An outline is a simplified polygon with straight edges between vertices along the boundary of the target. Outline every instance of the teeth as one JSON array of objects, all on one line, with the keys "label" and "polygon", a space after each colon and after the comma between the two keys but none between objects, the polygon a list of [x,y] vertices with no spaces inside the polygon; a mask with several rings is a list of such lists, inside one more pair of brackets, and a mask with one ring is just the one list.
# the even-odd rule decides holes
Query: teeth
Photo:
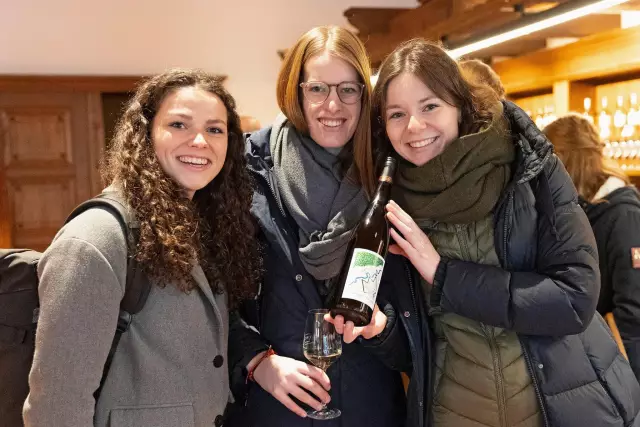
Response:
[{"label": "teeth", "polygon": [[437,136],[435,137],[429,138],[419,141],[413,142],[409,144],[412,148],[420,148],[428,145],[434,142],[437,138]]},{"label": "teeth", "polygon": [[328,127],[337,127],[341,125],[344,121],[345,120],[332,120],[320,119],[320,122],[324,125]]},{"label": "teeth", "polygon": [[194,157],[190,156],[180,156],[178,159],[183,163],[199,165],[205,165],[209,163],[209,160],[205,158]]}]

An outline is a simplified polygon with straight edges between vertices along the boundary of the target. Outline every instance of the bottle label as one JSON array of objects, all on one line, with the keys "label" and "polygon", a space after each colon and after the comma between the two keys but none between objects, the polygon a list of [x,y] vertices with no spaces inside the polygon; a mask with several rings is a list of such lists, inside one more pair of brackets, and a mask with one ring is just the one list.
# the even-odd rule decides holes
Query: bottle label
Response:
[{"label": "bottle label", "polygon": [[358,301],[364,303],[373,310],[375,303],[382,274],[385,262],[384,258],[375,252],[368,250],[355,247],[341,298],[346,298]]}]

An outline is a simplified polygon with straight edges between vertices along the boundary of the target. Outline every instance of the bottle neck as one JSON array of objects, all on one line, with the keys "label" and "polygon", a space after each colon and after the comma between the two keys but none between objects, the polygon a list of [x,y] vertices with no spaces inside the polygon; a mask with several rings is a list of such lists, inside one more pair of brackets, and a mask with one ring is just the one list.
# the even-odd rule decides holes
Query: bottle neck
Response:
[{"label": "bottle neck", "polygon": [[386,205],[389,202],[392,184],[391,178],[387,180],[380,180],[377,187],[375,192],[374,192],[372,200],[372,204],[382,204]]}]

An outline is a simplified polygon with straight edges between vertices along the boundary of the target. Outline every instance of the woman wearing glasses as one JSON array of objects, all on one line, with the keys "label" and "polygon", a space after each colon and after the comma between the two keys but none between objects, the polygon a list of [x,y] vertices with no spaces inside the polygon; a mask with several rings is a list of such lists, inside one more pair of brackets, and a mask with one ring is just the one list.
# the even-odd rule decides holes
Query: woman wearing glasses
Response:
[{"label": "woman wearing glasses", "polygon": [[364,47],[356,36],[339,27],[318,27],[301,36],[284,60],[277,82],[277,98],[282,115],[269,127],[247,136],[247,161],[256,182],[252,211],[260,226],[265,258],[265,272],[261,290],[254,309],[244,310],[242,318],[260,331],[252,334],[247,327],[243,334],[231,332],[230,354],[235,396],[244,406],[239,416],[232,415],[229,424],[233,426],[311,426],[314,422],[306,416],[310,408],[318,410],[328,403],[342,411],[340,418],[320,422],[324,426],[403,426],[405,415],[405,401],[401,378],[392,362],[382,358],[394,348],[406,348],[405,336],[390,304],[382,304],[364,335],[369,338],[343,346],[342,355],[327,373],[305,362],[302,343],[308,310],[324,307],[328,291],[327,282],[338,273],[345,256],[350,234],[367,205],[367,191],[373,187],[373,167],[354,164],[354,153],[370,151],[370,65]]}]

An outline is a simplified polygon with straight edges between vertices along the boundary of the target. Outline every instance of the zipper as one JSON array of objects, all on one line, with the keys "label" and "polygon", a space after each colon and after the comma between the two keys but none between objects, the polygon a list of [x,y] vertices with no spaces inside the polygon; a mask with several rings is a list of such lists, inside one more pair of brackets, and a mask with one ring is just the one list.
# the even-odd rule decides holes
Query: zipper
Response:
[{"label": "zipper", "polygon": [[[403,265],[406,273],[409,280],[409,284],[412,298],[412,303],[418,326],[421,331],[422,327],[420,318],[418,315],[418,311],[413,280],[410,267],[408,265],[408,261],[404,260]],[[426,399],[424,392],[424,384],[422,387],[422,404],[424,409],[420,411],[426,411],[427,419],[430,419],[430,415],[431,401]],[[415,353],[415,344],[410,333],[406,333],[411,346],[412,360],[416,360],[417,356]],[[423,377],[424,379],[427,373],[429,379],[432,377],[431,372],[431,364],[429,360],[423,368]],[[420,424],[422,427],[424,418],[421,413],[420,418]],[[431,384],[429,380],[428,388],[431,389]],[[409,331],[408,324],[406,326],[406,330]],[[407,323],[408,323],[408,319],[404,319]],[[424,333],[428,333],[428,331],[424,331]],[[430,352],[429,348],[426,352]]]},{"label": "zipper", "polygon": [[409,283],[412,297],[412,301],[415,315],[417,316],[418,314],[417,306],[416,302],[414,286],[413,282],[410,268],[407,265],[407,261],[403,261],[403,265],[406,273],[409,280]]},{"label": "zipper", "polygon": [[537,379],[534,373],[533,365],[526,349],[525,345],[520,341],[524,358],[526,362],[538,400],[542,414],[543,418],[543,427],[549,427],[549,424],[545,406],[538,384]]},{"label": "zipper", "polygon": [[[519,339],[524,357],[540,407],[543,419],[543,427],[550,427],[545,405],[539,387],[532,363],[526,347],[519,336]],[[507,199],[507,206],[505,209],[505,214],[503,242],[503,247],[504,267],[508,269],[507,252],[507,235],[508,229],[507,222],[509,215],[509,210],[513,196],[513,190],[511,190]]]},{"label": "zipper", "polygon": [[[416,321],[420,321],[417,315],[417,306],[415,300],[415,292],[413,287],[413,283],[410,270],[404,260],[403,265],[406,273],[409,280],[409,284],[411,292],[412,298],[412,302],[414,310],[414,314],[416,317]],[[412,355],[412,360],[416,360],[417,356],[415,348],[415,343],[410,333],[406,333],[407,336],[410,343],[410,348]],[[409,331],[408,322],[409,322],[405,317],[405,316],[400,313],[397,314],[405,319],[406,325],[406,330]]]},{"label": "zipper", "polygon": [[507,245],[508,225],[509,211],[512,204],[513,190],[510,190],[507,200],[507,205],[505,209],[503,236],[503,264],[505,267],[508,266],[507,253]]},{"label": "zipper", "polygon": [[508,427],[508,423],[506,411],[506,402],[504,392],[501,364],[501,360],[495,337],[495,328],[483,325],[487,333],[492,356],[492,359],[494,367],[495,382],[497,395],[498,411],[501,426]]},{"label": "zipper", "polygon": [[266,183],[277,205],[280,212],[285,219],[287,216],[284,211],[276,194],[275,190],[272,185],[269,179],[256,171],[252,169],[248,169],[256,176],[257,176]]}]

